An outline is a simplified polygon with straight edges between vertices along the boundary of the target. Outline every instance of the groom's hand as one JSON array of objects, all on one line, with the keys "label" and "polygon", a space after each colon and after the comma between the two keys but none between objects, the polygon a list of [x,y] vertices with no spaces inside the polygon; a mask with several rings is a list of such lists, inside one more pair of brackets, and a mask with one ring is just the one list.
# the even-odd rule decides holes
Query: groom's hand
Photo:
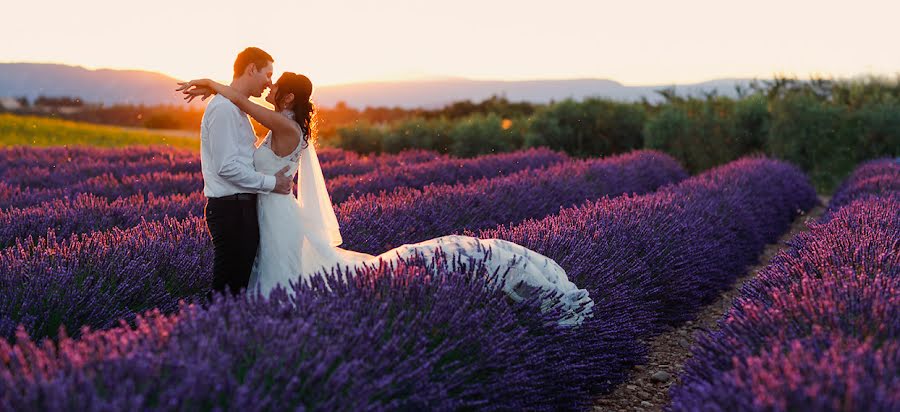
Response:
[{"label": "groom's hand", "polygon": [[289,170],[289,166],[285,166],[275,174],[276,182],[275,187],[273,191],[277,193],[286,194],[291,194],[293,186],[292,178],[284,175]]}]

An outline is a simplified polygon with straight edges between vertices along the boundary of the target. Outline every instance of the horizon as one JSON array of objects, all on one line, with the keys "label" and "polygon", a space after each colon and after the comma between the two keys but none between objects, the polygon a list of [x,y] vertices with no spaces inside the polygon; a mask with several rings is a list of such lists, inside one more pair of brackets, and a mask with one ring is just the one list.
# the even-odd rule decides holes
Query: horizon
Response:
[{"label": "horizon", "polygon": [[[543,104],[570,99],[577,101],[592,97],[612,100],[661,102],[661,90],[671,90],[681,96],[703,96],[710,92],[727,97],[739,97],[741,90],[751,90],[754,82],[765,88],[774,78],[715,78],[693,83],[627,85],[614,79],[590,78],[513,80],[509,79],[471,79],[449,76],[440,77],[375,81],[331,85],[315,86],[312,99],[324,108],[342,104],[359,109],[370,107],[392,107],[434,109],[463,101],[485,101],[498,96],[512,102]],[[95,68],[59,63],[17,61],[13,62],[0,62],[0,72],[12,76],[0,78],[0,97],[24,96],[31,101],[41,96],[58,97],[77,97],[85,102],[104,104],[120,104],[179,105],[184,103],[181,94],[174,91],[177,79],[166,73],[148,71],[140,69]],[[882,75],[865,74],[846,78],[815,78],[835,82],[875,82],[893,84],[900,82],[900,72],[888,78]],[[814,78],[782,77],[801,82],[808,82]],[[205,106],[204,102],[196,100],[190,104],[196,107]],[[258,103],[269,106],[262,98],[252,98]],[[36,78],[35,73],[43,73]]]},{"label": "horizon", "polygon": [[[437,81],[454,81],[515,82],[593,81],[611,81],[626,87],[659,87],[677,85],[690,85],[723,80],[770,80],[778,76],[785,76],[803,81],[816,77],[834,80],[849,80],[876,77],[896,79],[900,79],[900,70],[890,73],[858,73],[853,75],[840,77],[829,76],[816,73],[811,73],[804,77],[792,74],[775,73],[766,77],[746,77],[718,76],[690,82],[672,83],[649,83],[629,84],[613,78],[591,77],[507,79],[495,78],[471,78],[462,76],[439,74],[424,74],[418,77],[414,77],[391,79],[391,78],[355,81],[344,83],[322,84],[321,87],[340,87],[364,84],[387,83],[407,83]],[[84,65],[71,63],[44,61],[0,61],[0,64],[25,64],[48,65],[59,65],[91,71],[102,71],[106,70],[119,71],[131,71],[142,72],[170,77],[177,80],[188,80],[165,72],[136,68],[104,67],[92,67]],[[232,79],[212,79],[226,84]],[[277,74],[272,78],[277,78]]]},{"label": "horizon", "polygon": [[[46,5],[22,2],[6,6],[9,16],[39,16],[40,30],[34,28],[35,19],[18,18],[0,27],[0,36],[9,39],[0,51],[0,60],[72,65],[92,69],[137,70],[160,73],[184,80],[204,77],[229,81],[234,56],[246,46],[259,46],[274,56],[276,76],[283,71],[302,72],[323,86],[450,77],[481,81],[523,81],[596,79],[613,80],[626,86],[689,84],[718,79],[770,78],[780,75],[797,78],[853,78],[863,76],[895,76],[900,69],[900,54],[887,53],[900,30],[892,21],[900,6],[886,1],[864,0],[852,8],[834,7],[838,2],[800,1],[783,4],[775,0],[761,0],[749,8],[708,0],[673,3],[646,0],[622,4],[569,0],[549,8],[545,2],[481,2],[465,0],[449,5],[424,4],[410,0],[323,2],[273,2],[258,6],[207,0],[187,3],[167,0],[145,6],[137,14],[121,3],[102,0],[87,0],[76,3],[54,4],[48,14]],[[298,16],[294,19],[278,20],[283,16]]]}]

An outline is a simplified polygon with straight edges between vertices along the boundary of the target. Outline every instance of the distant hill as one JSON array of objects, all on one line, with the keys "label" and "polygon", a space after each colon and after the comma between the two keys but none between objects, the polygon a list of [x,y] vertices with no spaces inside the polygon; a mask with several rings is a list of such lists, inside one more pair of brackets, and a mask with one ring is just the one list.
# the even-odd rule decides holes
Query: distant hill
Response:
[{"label": "distant hill", "polygon": [[571,98],[578,100],[595,96],[624,101],[639,101],[643,96],[653,103],[663,100],[656,90],[674,86],[678,95],[697,95],[714,90],[725,96],[736,96],[735,85],[748,86],[752,79],[722,79],[686,85],[626,86],[612,80],[598,79],[535,80],[527,81],[488,81],[463,79],[402,82],[379,82],[352,84],[323,87],[316,92],[316,101],[327,106],[342,100],[353,106],[389,106],[437,108],[454,101],[467,100],[480,101],[495,95],[501,95],[512,101],[526,101],[536,103],[546,103]]},{"label": "distant hill", "polygon": [[[331,107],[341,100],[351,107],[386,106],[436,108],[451,102],[463,100],[481,101],[493,95],[501,95],[512,101],[525,101],[543,103],[571,98],[580,100],[591,95],[625,101],[635,101],[644,97],[653,102],[662,100],[655,90],[673,86],[679,95],[693,95],[714,90],[721,95],[735,96],[735,85],[747,86],[751,79],[720,79],[694,84],[674,85],[626,86],[612,80],[598,79],[537,80],[527,81],[487,81],[458,78],[441,78],[432,80],[359,83],[317,87],[313,99],[322,106]],[[111,104],[122,103],[155,105],[160,104],[184,104],[179,93],[174,91],[176,79],[160,73],[135,70],[115,70],[109,69],[91,70],[76,66],[33,63],[0,63],[0,97],[26,96],[32,101],[39,95],[80,97],[86,102]]]},{"label": "distant hill", "polygon": [[63,96],[80,97],[84,102],[112,104],[119,103],[142,104],[184,104],[175,89],[177,81],[171,77],[159,73],[135,70],[119,70],[107,69],[91,70],[80,67],[54,64],[16,63],[0,63],[0,97],[12,97],[27,96],[32,102],[38,95],[51,96]]}]

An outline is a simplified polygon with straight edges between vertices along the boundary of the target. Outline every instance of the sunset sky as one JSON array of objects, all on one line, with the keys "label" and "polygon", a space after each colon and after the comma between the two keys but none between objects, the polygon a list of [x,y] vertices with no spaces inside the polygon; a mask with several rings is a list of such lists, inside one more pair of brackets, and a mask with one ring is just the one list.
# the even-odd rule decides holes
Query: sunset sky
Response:
[{"label": "sunset sky", "polygon": [[505,80],[582,78],[606,78],[632,85],[684,83],[727,77],[771,77],[776,72],[806,78],[813,74],[841,77],[869,74],[893,75],[900,72],[899,28],[900,2],[860,0],[853,2],[762,0],[746,2],[720,0],[688,1],[529,1],[461,0],[441,2],[418,0],[341,1],[224,1],[162,0],[141,2],[85,0],[75,1],[30,1],[6,2],[0,32],[0,62],[54,62],[96,68],[142,69],[161,72],[180,78],[210,77],[221,80],[230,79],[234,55],[248,45],[259,46],[275,56],[276,75],[285,70],[305,73],[319,84],[445,76]]}]

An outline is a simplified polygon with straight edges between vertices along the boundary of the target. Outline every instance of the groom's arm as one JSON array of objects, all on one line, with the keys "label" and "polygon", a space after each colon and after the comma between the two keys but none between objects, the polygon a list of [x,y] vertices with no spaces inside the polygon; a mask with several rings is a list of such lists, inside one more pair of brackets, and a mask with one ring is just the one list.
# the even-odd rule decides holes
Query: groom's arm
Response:
[{"label": "groom's arm", "polygon": [[256,171],[252,165],[252,160],[240,155],[238,148],[238,144],[247,144],[241,141],[248,138],[237,132],[241,129],[241,117],[227,106],[218,105],[208,110],[210,134],[210,146],[214,156],[223,160],[216,174],[237,186],[256,193],[271,193],[276,187],[276,178]]}]

